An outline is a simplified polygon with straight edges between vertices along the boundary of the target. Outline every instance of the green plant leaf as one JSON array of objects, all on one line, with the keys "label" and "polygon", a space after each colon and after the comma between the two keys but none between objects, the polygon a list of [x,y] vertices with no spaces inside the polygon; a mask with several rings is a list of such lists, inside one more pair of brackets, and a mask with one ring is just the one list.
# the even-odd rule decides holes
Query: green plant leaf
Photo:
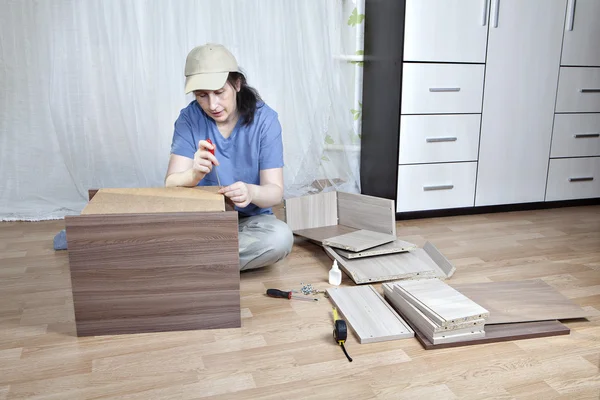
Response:
[{"label": "green plant leaf", "polygon": [[330,159],[326,156],[322,156],[321,159],[323,161],[330,161]]},{"label": "green plant leaf", "polygon": [[334,144],[334,140],[333,139],[330,135],[326,135],[325,139],[325,143],[328,144]]},{"label": "green plant leaf", "polygon": [[357,8],[355,7],[352,12],[348,20],[348,25],[353,27],[360,23],[364,20],[365,16],[364,14],[358,14]]},{"label": "green plant leaf", "polygon": [[361,115],[361,110],[358,110],[352,109],[350,110],[353,115],[353,117],[355,121],[359,119]]}]

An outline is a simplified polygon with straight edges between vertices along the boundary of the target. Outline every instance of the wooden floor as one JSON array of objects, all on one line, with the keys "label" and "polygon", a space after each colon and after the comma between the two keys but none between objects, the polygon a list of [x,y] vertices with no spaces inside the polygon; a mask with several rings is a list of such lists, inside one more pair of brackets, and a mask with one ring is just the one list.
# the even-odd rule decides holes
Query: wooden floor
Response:
[{"label": "wooden floor", "polygon": [[[415,338],[361,345],[351,335],[346,348],[355,361],[350,364],[332,338],[331,304],[326,297],[315,303],[268,298],[264,294],[267,288],[300,289],[302,283],[310,283],[317,288],[328,289],[327,276],[331,263],[320,247],[298,240],[289,258],[273,267],[241,274],[242,329],[76,338],[67,253],[52,251],[52,236],[65,225],[62,220],[36,223],[0,223],[0,399],[86,399],[109,398],[132,399],[258,398],[319,399],[418,398],[431,399],[600,399],[600,320],[598,316],[566,323],[572,330],[567,336],[425,351]],[[503,281],[541,278],[595,315],[600,309],[600,206],[402,221],[398,223],[398,237],[421,246],[429,239],[458,267],[451,282]],[[353,284],[345,276],[342,285]]]}]

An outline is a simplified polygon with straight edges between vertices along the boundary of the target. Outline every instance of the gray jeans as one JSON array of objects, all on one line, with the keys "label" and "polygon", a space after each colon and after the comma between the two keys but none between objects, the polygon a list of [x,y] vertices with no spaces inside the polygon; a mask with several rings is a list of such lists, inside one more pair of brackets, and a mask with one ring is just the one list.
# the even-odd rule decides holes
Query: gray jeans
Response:
[{"label": "gray jeans", "polygon": [[249,217],[239,217],[239,245],[240,271],[258,268],[271,265],[285,258],[290,254],[294,240],[292,232],[286,223],[278,219],[273,215],[257,215]]}]

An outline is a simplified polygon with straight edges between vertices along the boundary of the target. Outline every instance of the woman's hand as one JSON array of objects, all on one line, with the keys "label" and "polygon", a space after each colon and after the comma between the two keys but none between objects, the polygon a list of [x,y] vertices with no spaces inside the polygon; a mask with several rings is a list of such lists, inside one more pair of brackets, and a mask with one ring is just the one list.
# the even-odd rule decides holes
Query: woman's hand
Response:
[{"label": "woman's hand", "polygon": [[217,192],[224,195],[230,199],[237,207],[243,208],[247,206],[252,203],[253,197],[253,189],[254,185],[250,185],[240,181],[228,186],[222,188]]},{"label": "woman's hand", "polygon": [[194,155],[193,168],[194,172],[202,175],[201,179],[207,174],[211,172],[213,165],[219,165],[216,157],[210,152],[215,149],[214,145],[204,140],[200,140],[198,144],[198,149]]}]

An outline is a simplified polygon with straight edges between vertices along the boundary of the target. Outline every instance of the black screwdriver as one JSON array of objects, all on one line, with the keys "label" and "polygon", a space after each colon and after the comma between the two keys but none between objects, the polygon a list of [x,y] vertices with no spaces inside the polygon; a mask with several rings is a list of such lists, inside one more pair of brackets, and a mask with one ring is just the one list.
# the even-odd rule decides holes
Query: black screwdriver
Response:
[{"label": "black screwdriver", "polygon": [[267,289],[267,290],[266,294],[271,297],[280,298],[291,299],[309,301],[318,301],[318,299],[316,298],[305,298],[294,296],[293,296],[291,291],[283,291],[276,289]]}]

